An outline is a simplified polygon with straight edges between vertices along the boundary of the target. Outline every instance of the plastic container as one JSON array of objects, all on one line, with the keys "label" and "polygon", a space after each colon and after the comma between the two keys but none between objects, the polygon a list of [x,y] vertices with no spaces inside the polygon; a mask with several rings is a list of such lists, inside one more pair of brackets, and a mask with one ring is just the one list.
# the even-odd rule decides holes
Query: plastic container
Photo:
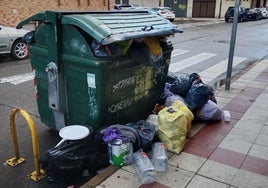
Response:
[{"label": "plastic container", "polygon": [[168,158],[166,146],[164,143],[160,142],[157,142],[152,145],[152,162],[154,166],[155,170],[155,171],[159,171],[161,172],[166,171],[168,162]]},{"label": "plastic container", "polygon": [[109,143],[108,144],[108,149],[110,165],[111,164],[115,166],[123,166],[130,165],[133,161],[133,146],[131,142],[127,142],[120,139],[115,139],[113,142]]},{"label": "plastic container", "polygon": [[135,170],[138,175],[139,179],[142,184],[146,184],[151,183],[155,181],[155,175],[154,167],[151,161],[146,153],[141,150],[138,151],[133,154],[134,164],[134,166]]}]

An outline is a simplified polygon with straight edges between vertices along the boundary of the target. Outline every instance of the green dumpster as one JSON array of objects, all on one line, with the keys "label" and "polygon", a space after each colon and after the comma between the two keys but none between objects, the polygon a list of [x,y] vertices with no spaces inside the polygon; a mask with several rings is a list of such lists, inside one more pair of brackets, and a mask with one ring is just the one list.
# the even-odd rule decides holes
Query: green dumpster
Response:
[{"label": "green dumpster", "polygon": [[[17,27],[21,27],[31,21],[39,22],[29,45],[31,65],[34,71],[37,94],[37,103],[41,121],[47,126],[58,131],[65,126],[76,124],[89,125],[95,129],[117,123],[122,124],[137,121],[146,118],[151,112],[156,102],[162,94],[173,47],[167,37],[181,31],[174,25],[160,16],[144,11],[130,11],[82,12],[46,11],[37,14],[21,22]],[[148,63],[156,56],[150,56],[148,52],[159,49],[149,42],[154,47],[148,48],[142,41],[146,39],[155,42],[162,48],[162,56],[155,61]]]}]

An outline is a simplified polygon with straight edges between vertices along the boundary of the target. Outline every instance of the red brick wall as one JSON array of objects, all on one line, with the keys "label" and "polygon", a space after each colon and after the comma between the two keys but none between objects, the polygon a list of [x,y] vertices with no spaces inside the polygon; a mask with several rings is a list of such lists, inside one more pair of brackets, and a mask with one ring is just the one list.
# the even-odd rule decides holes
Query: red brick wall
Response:
[{"label": "red brick wall", "polygon": [[0,24],[7,26],[15,26],[21,21],[28,17],[41,11],[50,10],[104,10],[108,10],[108,1],[110,2],[110,9],[113,9],[114,1],[114,0],[0,0]]}]

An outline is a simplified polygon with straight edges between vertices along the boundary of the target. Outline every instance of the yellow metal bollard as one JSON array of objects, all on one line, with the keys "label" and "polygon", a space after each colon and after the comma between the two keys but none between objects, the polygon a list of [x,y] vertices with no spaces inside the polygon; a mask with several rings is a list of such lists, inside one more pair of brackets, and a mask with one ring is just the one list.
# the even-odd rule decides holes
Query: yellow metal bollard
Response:
[{"label": "yellow metal bollard", "polygon": [[10,124],[11,132],[13,140],[14,147],[15,153],[15,157],[10,159],[6,161],[7,164],[13,167],[14,167],[20,164],[26,160],[22,158],[21,159],[19,152],[18,142],[17,137],[17,133],[15,123],[15,116],[18,111],[25,119],[29,127],[31,132],[32,142],[33,151],[34,157],[34,161],[35,171],[28,175],[32,180],[36,182],[42,179],[46,176],[45,172],[41,169],[40,170],[39,157],[39,151],[38,140],[36,132],[35,124],[33,120],[29,114],[24,110],[20,109],[13,109],[10,115]]}]

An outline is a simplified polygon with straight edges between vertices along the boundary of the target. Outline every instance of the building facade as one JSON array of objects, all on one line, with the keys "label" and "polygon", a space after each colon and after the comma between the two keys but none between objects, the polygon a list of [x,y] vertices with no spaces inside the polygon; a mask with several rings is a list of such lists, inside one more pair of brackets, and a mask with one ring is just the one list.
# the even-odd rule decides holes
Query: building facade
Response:
[{"label": "building facade", "polygon": [[95,10],[109,10],[113,9],[114,0],[0,0],[0,24],[7,26],[15,27],[19,22],[39,12],[47,10],[88,10],[86,11]]},{"label": "building facade", "polygon": [[[184,17],[193,18],[191,17],[200,18],[223,18],[225,13],[225,12],[229,6],[234,6],[235,4],[235,0],[116,0],[117,3],[126,3],[135,4],[140,6],[149,7],[166,6],[171,7],[174,11],[176,15],[176,17]],[[268,0],[240,0],[241,7],[242,6],[243,6],[247,8],[258,7],[263,7],[268,6]]]},{"label": "building facade", "polygon": [[[170,7],[175,11],[176,17],[180,17],[182,18],[186,17],[191,18],[220,18],[224,17],[225,12],[229,6],[234,6],[236,0],[0,0],[0,24],[7,26],[11,26],[15,27],[18,23],[28,17],[41,11],[50,10],[85,10],[89,11],[102,10],[113,10],[114,4],[116,3],[129,4],[133,4],[138,6],[147,7],[151,7],[166,6]],[[263,7],[268,6],[268,0],[240,0],[240,4],[246,8],[257,7]]]}]

